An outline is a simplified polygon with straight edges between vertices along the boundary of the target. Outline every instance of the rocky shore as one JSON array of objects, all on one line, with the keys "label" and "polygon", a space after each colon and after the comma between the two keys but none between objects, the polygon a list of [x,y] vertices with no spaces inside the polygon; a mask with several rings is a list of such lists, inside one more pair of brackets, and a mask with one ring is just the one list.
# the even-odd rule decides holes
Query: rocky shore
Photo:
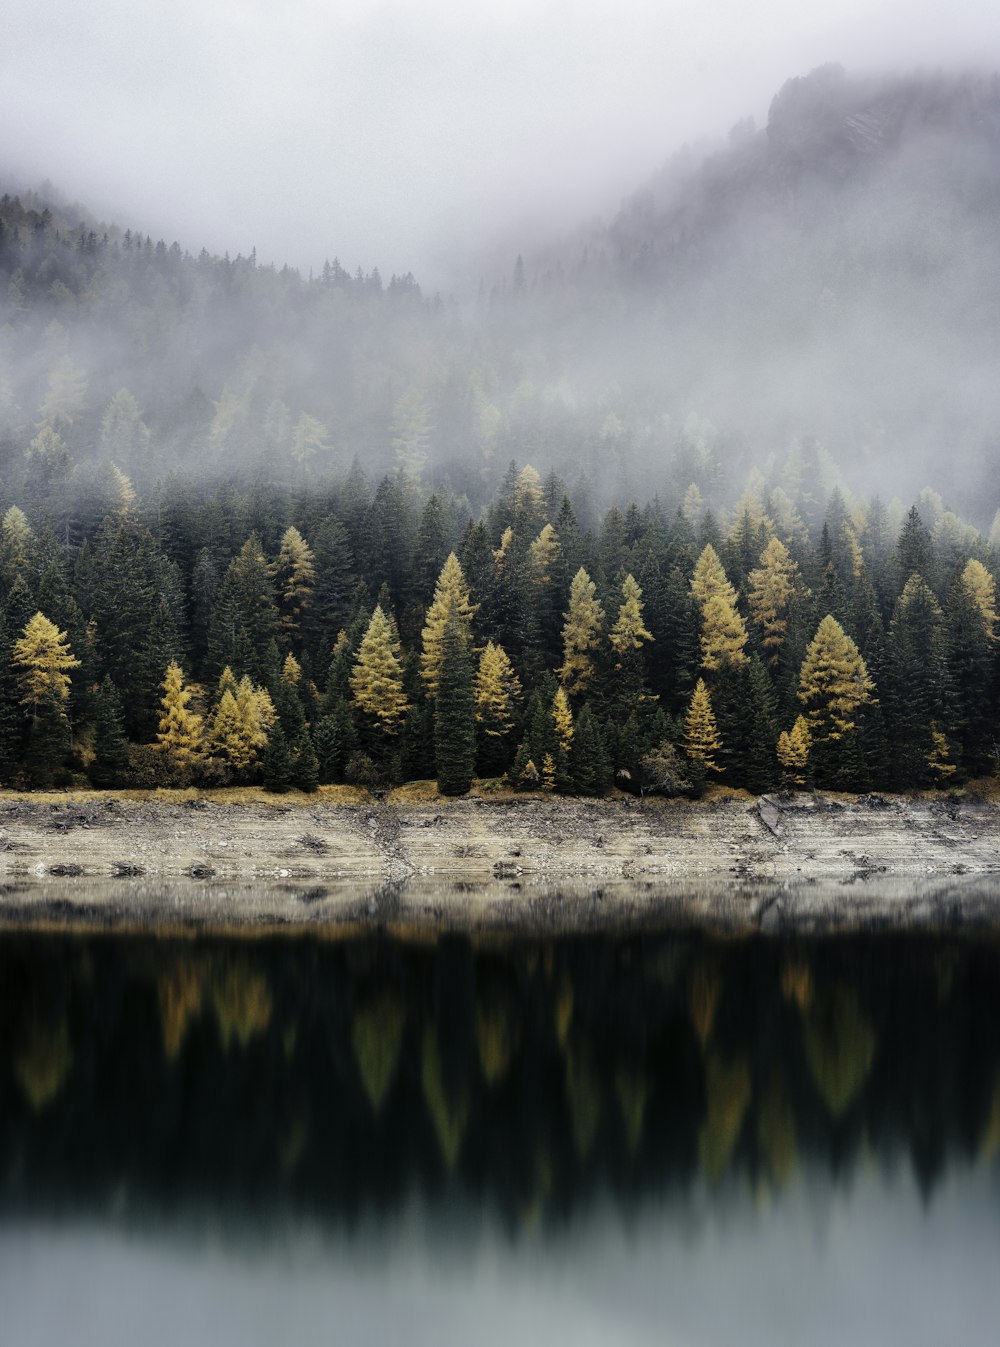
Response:
[{"label": "rocky shore", "polygon": [[1000,806],[958,796],[921,798],[819,795],[727,797],[695,803],[622,797],[603,801],[529,797],[472,798],[449,801],[365,800],[348,804],[327,795],[218,803],[203,795],[158,793],[143,797],[94,792],[64,797],[0,794],[0,922],[89,914],[103,921],[240,925],[310,925],[371,920],[485,926],[565,927],[627,915],[762,927],[791,918],[838,922],[921,913],[921,920],[1000,914],[1000,836]]}]

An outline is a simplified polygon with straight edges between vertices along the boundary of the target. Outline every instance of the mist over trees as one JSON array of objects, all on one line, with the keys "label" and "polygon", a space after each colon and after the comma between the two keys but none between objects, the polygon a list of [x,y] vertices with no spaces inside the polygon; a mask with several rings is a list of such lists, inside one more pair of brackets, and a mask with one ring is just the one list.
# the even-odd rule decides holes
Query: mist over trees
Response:
[{"label": "mist over trees", "polygon": [[346,470],[356,456],[375,474],[402,468],[432,486],[447,482],[479,508],[492,496],[511,457],[556,470],[603,506],[634,494],[679,496],[694,482],[714,509],[732,504],[752,466],[773,485],[790,458],[809,456],[822,467],[821,499],[840,472],[852,489],[908,498],[929,483],[985,528],[1000,501],[990,468],[997,449],[1000,284],[995,227],[1000,191],[1000,91],[995,78],[945,75],[855,80],[828,66],[782,87],[764,128],[737,125],[726,148],[706,158],[678,155],[605,226],[589,226],[555,248],[533,252],[530,238],[506,275],[484,274],[474,297],[428,297],[411,275],[384,277],[329,261],[313,275],[258,265],[255,255],[217,258],[94,221],[81,209],[29,194],[0,199],[0,477],[23,506],[34,492],[77,500],[117,468],[141,488],[186,468],[245,483],[260,474],[295,484]]}]

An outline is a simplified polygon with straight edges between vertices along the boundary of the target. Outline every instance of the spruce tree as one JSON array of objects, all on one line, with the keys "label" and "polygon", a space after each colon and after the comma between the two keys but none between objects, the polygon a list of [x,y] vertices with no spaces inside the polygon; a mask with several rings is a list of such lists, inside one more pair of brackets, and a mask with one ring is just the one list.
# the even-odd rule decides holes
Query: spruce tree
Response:
[{"label": "spruce tree", "polygon": [[88,769],[91,782],[95,787],[102,788],[121,786],[125,783],[128,769],[128,744],[125,736],[121,700],[110,676],[105,676],[97,693],[94,732],[94,757]]},{"label": "spruce tree", "polygon": [[466,794],[471,785],[475,760],[475,707],[471,653],[463,620],[457,611],[448,616],[441,647],[441,655],[437,678],[437,694],[434,715],[435,758],[438,789],[445,795]]},{"label": "spruce tree", "polygon": [[263,752],[262,767],[262,782],[265,789],[274,793],[285,793],[290,787],[292,776],[292,762],[287,739],[280,723],[275,723],[269,735]]}]

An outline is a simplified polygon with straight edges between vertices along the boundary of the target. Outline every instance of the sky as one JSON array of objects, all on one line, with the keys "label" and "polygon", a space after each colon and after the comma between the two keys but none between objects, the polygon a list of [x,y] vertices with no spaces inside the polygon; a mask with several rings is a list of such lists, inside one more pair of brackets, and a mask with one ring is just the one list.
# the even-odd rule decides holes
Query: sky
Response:
[{"label": "sky", "polygon": [[485,0],[165,0],[3,0],[0,48],[0,179],[36,187],[47,179],[101,216],[197,251],[257,253],[260,261],[318,269],[326,257],[388,275],[413,271],[426,286],[448,285],[461,270],[597,215],[607,216],[678,147],[719,138],[744,115],[765,123],[769,102],[785,80],[832,60],[853,71],[1000,63],[1000,5],[985,0],[841,0],[823,7],[789,0]]}]

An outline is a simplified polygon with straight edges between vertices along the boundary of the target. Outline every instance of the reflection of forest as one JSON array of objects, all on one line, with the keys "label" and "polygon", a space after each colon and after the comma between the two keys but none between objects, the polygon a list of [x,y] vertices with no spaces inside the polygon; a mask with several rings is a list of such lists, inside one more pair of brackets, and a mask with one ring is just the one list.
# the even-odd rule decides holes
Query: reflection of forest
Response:
[{"label": "reflection of forest", "polygon": [[386,939],[247,941],[5,936],[0,943],[0,1204],[4,1208],[121,1196],[161,1203],[231,1199],[347,1215],[369,1205],[390,1208],[414,1190],[463,1192],[500,1208],[513,1223],[557,1217],[600,1186],[628,1204],[642,1195],[738,1176],[758,1190],[786,1185],[804,1159],[838,1174],[871,1154],[888,1165],[905,1153],[928,1190],[954,1157],[992,1162],[1000,1149],[1000,944],[985,940],[859,935],[811,942],[705,940],[686,933],[474,946],[463,938],[416,946]]}]

